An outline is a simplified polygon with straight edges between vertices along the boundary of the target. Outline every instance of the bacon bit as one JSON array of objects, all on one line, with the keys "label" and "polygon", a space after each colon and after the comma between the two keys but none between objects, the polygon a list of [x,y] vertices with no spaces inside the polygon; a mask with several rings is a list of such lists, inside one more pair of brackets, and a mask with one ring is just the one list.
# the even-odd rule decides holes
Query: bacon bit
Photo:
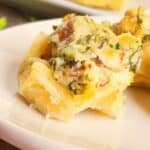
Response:
[{"label": "bacon bit", "polygon": [[87,69],[85,68],[87,68],[91,69],[92,67],[92,65],[91,64],[87,64],[86,66],[86,64],[81,62],[81,67],[77,70],[83,70],[83,71]]},{"label": "bacon bit", "polygon": [[103,63],[99,58],[98,55],[96,58],[92,58],[92,59],[96,64],[97,66],[106,68],[110,70],[116,71],[120,71],[122,69],[118,68],[113,68],[109,66],[108,65]]},{"label": "bacon bit", "polygon": [[59,40],[62,41],[67,40],[67,41],[71,39],[69,38],[73,32],[73,27],[71,23],[69,21],[63,28],[59,30]]},{"label": "bacon bit", "polygon": [[125,52],[123,50],[120,54],[120,58],[122,62],[123,61],[125,54]]},{"label": "bacon bit", "polygon": [[97,56],[94,58],[91,59],[97,64],[95,65],[101,66],[99,65],[103,64],[99,57]]},{"label": "bacon bit", "polygon": [[102,48],[107,44],[108,40],[107,39],[103,39],[98,47],[99,48],[101,49]]},{"label": "bacon bit", "polygon": [[83,64],[80,69],[83,70],[87,69],[86,68],[86,65],[84,64]]},{"label": "bacon bit", "polygon": [[93,68],[92,67],[92,65],[90,64],[88,64],[89,69]]},{"label": "bacon bit", "polygon": [[82,59],[81,64],[84,64],[85,62],[85,60],[83,60]]},{"label": "bacon bit", "polygon": [[79,70],[84,70],[88,67],[85,65],[85,60],[84,60],[82,61],[81,62],[81,68],[80,66]]}]

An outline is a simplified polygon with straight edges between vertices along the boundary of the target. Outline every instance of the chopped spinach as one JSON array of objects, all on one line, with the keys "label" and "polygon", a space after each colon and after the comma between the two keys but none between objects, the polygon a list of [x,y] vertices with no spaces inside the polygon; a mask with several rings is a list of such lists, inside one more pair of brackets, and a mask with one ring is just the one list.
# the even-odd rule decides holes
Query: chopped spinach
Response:
[{"label": "chopped spinach", "polygon": [[84,82],[73,80],[75,81],[70,82],[68,85],[69,90],[72,92],[74,93],[72,94],[79,94],[83,93],[85,89],[86,83],[82,83]]},{"label": "chopped spinach", "polygon": [[72,67],[78,63],[74,60],[66,60],[66,61],[65,65],[69,65],[67,66]]},{"label": "chopped spinach", "polygon": [[115,49],[120,49],[120,43],[118,41],[115,46]]},{"label": "chopped spinach", "polygon": [[55,30],[59,27],[56,25],[54,25],[52,26],[53,30]]},{"label": "chopped spinach", "polygon": [[57,43],[53,41],[49,42],[51,43],[52,48],[57,48]]},{"label": "chopped spinach", "polygon": [[112,49],[114,47],[113,44],[109,44],[109,45]]},{"label": "chopped spinach", "polygon": [[137,50],[132,53],[129,58],[130,71],[136,72],[136,70],[138,63],[140,59],[140,58],[139,56],[135,62],[134,63],[133,59],[135,55],[139,52],[140,49],[141,51],[141,46],[139,46]]}]

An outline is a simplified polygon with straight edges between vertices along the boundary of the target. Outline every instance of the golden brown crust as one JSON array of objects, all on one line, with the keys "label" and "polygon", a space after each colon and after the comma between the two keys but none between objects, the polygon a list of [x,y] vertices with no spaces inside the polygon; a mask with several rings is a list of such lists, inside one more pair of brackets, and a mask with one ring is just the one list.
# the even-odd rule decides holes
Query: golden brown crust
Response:
[{"label": "golden brown crust", "polygon": [[124,33],[130,32],[131,34],[140,36],[141,34],[142,36],[143,32],[142,22],[144,10],[143,7],[138,7],[140,8],[128,10],[125,14],[124,18],[118,23],[114,25],[114,32],[119,35],[119,34]]},{"label": "golden brown crust", "polygon": [[[145,35],[150,35],[150,16],[149,16],[144,13],[144,9],[142,7],[138,7],[140,8],[128,10],[125,14],[124,18],[118,23],[113,26],[114,32],[119,35],[120,34],[128,32],[132,33],[135,36],[137,36],[142,39]],[[132,86],[146,87],[150,87],[150,49],[150,38],[148,41],[144,41],[142,40],[142,50],[140,63],[139,63],[137,71],[135,75],[135,78],[133,83]]]},{"label": "golden brown crust", "polygon": [[[31,47],[25,56],[24,60],[19,69],[18,77],[19,85],[19,92],[25,99],[29,103],[34,103],[38,110],[44,114],[50,114],[54,118],[62,120],[68,120],[72,118],[74,114],[75,114],[88,108],[95,109],[103,112],[108,115],[113,117],[117,115],[123,103],[123,91],[130,83],[133,77],[133,73],[126,70],[118,74],[123,77],[125,73],[125,78],[118,79],[117,80],[118,76],[112,77],[113,81],[101,87],[97,88],[97,89],[90,85],[86,92],[78,95],[75,95],[70,92],[69,89],[64,86],[55,80],[51,69],[48,60],[47,62],[47,57],[50,57],[51,53],[51,49],[48,36],[44,33],[40,33],[33,43]],[[41,59],[44,57],[46,59]]]},{"label": "golden brown crust", "polygon": [[148,43],[143,44],[143,51],[141,57],[141,61],[139,65],[139,67],[136,74],[135,75],[135,79],[133,83],[134,86],[146,87],[150,87],[150,42],[146,42]]},{"label": "golden brown crust", "polygon": [[40,32],[36,37],[32,43],[29,49],[25,55],[25,56],[22,63],[21,64],[19,68],[18,74],[21,74],[22,71],[29,62],[32,63],[32,61],[30,62],[31,61],[26,62],[27,59],[31,57],[39,58],[41,57],[48,58],[51,54],[50,48],[50,44],[48,35],[42,32]]},{"label": "golden brown crust", "polygon": [[[75,114],[85,109],[86,108],[90,108],[95,109],[101,111],[110,116],[115,117],[119,111],[123,102],[121,93],[117,87],[113,87],[112,85],[107,85],[106,87],[101,89],[101,93],[96,93],[98,94],[88,98],[89,97],[85,95],[83,96],[77,96],[73,97],[62,87],[53,80],[50,70],[46,61],[44,61],[38,58],[29,58],[23,63],[21,71],[18,76],[19,84],[19,92],[25,99],[29,104],[35,104],[36,108],[42,113],[46,115],[47,114],[51,114],[52,117],[55,118],[62,120],[70,120],[73,116]],[[60,92],[57,91],[62,91]],[[117,105],[115,104],[118,103]]]},{"label": "golden brown crust", "polygon": [[40,32],[35,39],[32,44],[30,48],[26,54],[24,59],[26,59],[30,57],[41,57],[45,58],[49,57],[51,53],[50,48],[49,36],[46,34],[42,32]]}]

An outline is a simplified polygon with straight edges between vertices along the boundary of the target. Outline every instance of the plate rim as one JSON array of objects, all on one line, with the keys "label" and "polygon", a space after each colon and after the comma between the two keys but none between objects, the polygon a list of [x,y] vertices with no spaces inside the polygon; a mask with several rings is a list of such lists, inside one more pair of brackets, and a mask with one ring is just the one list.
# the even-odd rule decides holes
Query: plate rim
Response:
[{"label": "plate rim", "polygon": [[[46,24],[50,23],[54,21],[55,22],[59,22],[60,20],[60,18],[56,18],[58,19],[53,19],[38,21],[36,22],[26,23],[22,25],[16,25],[18,26],[8,28],[0,32],[0,38],[1,36],[2,35],[6,33],[7,35],[10,31],[20,29],[22,30],[22,28],[27,28],[25,27],[31,28],[33,24],[34,25],[37,26],[41,24],[45,24],[46,22]],[[13,126],[17,126],[18,129],[24,130],[24,132],[32,132],[32,133],[37,135],[35,136],[40,136],[41,138],[45,138],[49,140],[49,141],[52,139],[48,138],[47,138],[43,136],[29,130],[25,129],[24,128],[13,123],[8,122]],[[2,121],[4,121],[5,124],[7,124],[7,120],[3,120],[0,118],[0,132],[2,129],[1,130]],[[101,17],[104,18],[105,16],[102,17],[103,16],[96,16],[93,18],[97,18]],[[117,14],[116,19],[119,19],[120,16],[119,17]],[[57,145],[60,145],[59,141],[58,143],[57,141]],[[7,141],[11,142],[11,141],[7,139]],[[14,144],[17,145],[17,143]],[[63,144],[67,145],[64,143],[63,143]],[[112,16],[114,17],[113,14]],[[40,30],[39,31],[40,33]]]}]

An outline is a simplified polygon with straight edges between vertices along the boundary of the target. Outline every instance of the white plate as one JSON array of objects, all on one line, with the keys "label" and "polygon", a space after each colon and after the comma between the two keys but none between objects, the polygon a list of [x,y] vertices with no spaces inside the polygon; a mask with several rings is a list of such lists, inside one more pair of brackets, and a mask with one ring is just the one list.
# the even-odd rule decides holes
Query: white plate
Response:
[{"label": "white plate", "polygon": [[[150,149],[150,141],[149,143],[150,135],[150,94],[148,90],[136,89],[128,89],[125,93],[127,98],[120,116],[116,119],[111,119],[100,115],[94,112],[90,112],[88,111],[78,114],[71,122],[67,123],[50,119],[47,119],[37,112],[28,107],[17,95],[17,84],[16,77],[18,65],[22,59],[25,52],[29,47],[32,42],[34,37],[41,31],[49,33],[52,31],[51,26],[60,22],[60,20],[49,20],[20,26],[8,29],[0,32],[0,137],[9,142],[23,149],[42,150],[50,149],[59,150],[81,149],[102,150],[109,149],[114,150],[118,149],[131,150],[146,150]],[[118,17],[108,16],[97,18],[95,20],[101,21],[107,19],[114,21],[118,20]]]},{"label": "white plate", "polygon": [[110,14],[123,13],[124,11],[125,10],[132,7],[137,7],[140,5],[144,6],[145,8],[149,8],[150,6],[150,1],[148,0],[127,0],[128,2],[128,4],[120,11],[115,11],[104,9],[98,9],[90,7],[87,7],[83,5],[80,5],[71,1],[72,0],[20,0],[22,1],[16,0],[0,0],[0,2],[5,4],[6,5],[16,7],[22,11],[22,10],[26,10],[27,12],[31,11],[33,13],[37,12],[36,13],[41,16],[49,16],[47,17],[56,16],[61,16],[69,12],[81,13],[85,14],[94,15],[99,15]]}]

